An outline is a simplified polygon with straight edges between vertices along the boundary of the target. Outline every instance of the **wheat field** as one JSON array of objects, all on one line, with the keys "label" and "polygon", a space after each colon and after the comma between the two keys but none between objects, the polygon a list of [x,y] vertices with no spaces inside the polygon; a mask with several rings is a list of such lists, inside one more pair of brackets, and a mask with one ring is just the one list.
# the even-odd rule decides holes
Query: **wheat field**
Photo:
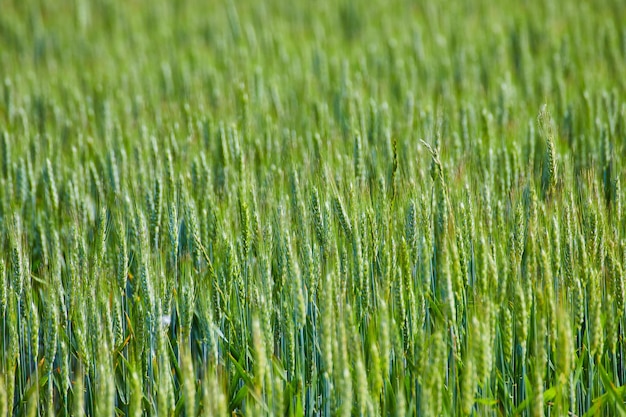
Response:
[{"label": "wheat field", "polygon": [[626,221],[624,192],[626,147],[626,4],[623,0],[433,1],[385,0],[254,1],[250,0],[0,0],[0,416],[509,416],[626,416],[625,309]]}]

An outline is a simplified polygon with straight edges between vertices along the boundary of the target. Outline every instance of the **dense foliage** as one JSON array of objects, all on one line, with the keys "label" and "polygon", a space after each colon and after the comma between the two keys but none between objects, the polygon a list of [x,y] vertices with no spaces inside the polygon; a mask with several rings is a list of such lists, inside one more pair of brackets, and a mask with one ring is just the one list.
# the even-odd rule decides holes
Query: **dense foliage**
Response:
[{"label": "dense foliage", "polygon": [[617,415],[626,413],[625,315],[626,221],[623,190],[626,143],[626,2],[619,0],[575,1],[490,1],[326,0],[308,1],[92,0],[0,0],[0,415],[341,415]]}]

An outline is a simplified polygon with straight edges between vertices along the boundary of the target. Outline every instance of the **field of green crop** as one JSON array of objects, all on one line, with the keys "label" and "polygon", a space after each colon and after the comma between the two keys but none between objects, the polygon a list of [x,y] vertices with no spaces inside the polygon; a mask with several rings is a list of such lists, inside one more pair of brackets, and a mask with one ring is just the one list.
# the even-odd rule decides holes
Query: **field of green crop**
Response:
[{"label": "field of green crop", "polygon": [[408,416],[565,416],[626,415],[626,195],[626,3],[622,0],[543,1],[275,0],[0,0],[0,416]]}]

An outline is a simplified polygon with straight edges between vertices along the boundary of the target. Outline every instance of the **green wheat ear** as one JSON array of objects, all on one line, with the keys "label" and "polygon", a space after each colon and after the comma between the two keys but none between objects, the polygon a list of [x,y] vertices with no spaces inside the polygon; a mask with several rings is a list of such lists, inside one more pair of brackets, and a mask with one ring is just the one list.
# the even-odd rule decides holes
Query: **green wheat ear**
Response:
[{"label": "green wheat ear", "polygon": [[557,181],[557,167],[555,143],[555,129],[554,122],[545,103],[541,108],[541,109],[537,117],[540,132],[544,139],[546,144],[546,149],[543,164],[543,171],[541,185],[544,199],[549,197],[554,192]]}]

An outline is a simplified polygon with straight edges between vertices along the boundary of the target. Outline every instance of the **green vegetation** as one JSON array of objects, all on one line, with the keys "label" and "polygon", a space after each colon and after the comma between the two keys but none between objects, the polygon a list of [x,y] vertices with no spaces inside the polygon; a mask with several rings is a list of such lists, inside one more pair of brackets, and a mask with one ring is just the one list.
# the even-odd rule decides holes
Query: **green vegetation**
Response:
[{"label": "green vegetation", "polygon": [[624,192],[626,149],[626,4],[623,0],[571,1],[488,1],[328,0],[308,1],[92,0],[0,0],[0,415],[189,416],[204,415],[289,416],[414,415],[626,415],[625,309],[626,221]]}]

